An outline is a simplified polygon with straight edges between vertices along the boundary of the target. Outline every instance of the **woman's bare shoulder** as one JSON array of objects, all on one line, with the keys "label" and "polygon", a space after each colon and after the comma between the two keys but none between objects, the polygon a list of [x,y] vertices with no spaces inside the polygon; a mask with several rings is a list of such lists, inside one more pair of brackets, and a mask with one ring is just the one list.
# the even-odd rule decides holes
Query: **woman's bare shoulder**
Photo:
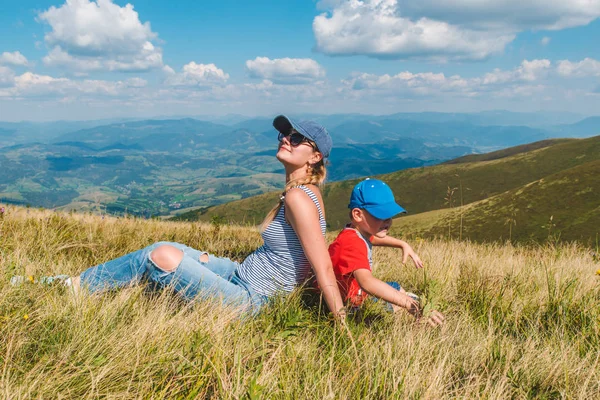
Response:
[{"label": "woman's bare shoulder", "polygon": [[[305,213],[314,211],[316,216],[318,214],[318,210],[313,200],[308,193],[301,189],[296,187],[289,190],[286,195],[284,201],[286,208],[291,208],[300,212]],[[317,186],[313,185],[306,185],[314,194],[316,196],[319,203],[322,204],[322,199],[321,194]]]},{"label": "woman's bare shoulder", "polygon": [[319,204],[323,209],[323,199],[321,191],[319,186],[312,184],[307,184],[306,187],[312,191],[317,198]]},{"label": "woman's bare shoulder", "polygon": [[285,218],[296,230],[299,224],[303,226],[313,225],[318,227],[319,215],[318,210],[313,200],[305,191],[300,188],[292,188],[287,193],[284,200],[285,208]]},{"label": "woman's bare shoulder", "polygon": [[294,187],[289,189],[285,195],[284,201],[286,205],[298,203],[302,203],[307,201],[312,202],[309,196],[305,191],[298,187]]}]

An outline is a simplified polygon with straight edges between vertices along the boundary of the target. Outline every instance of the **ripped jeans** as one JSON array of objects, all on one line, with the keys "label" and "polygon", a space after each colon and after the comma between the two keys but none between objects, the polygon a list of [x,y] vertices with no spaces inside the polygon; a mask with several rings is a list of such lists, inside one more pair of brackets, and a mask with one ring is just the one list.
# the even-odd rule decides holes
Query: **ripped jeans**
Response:
[{"label": "ripped jeans", "polygon": [[[255,314],[265,304],[268,298],[255,292],[250,286],[237,275],[236,271],[239,264],[229,259],[215,256],[189,247],[179,243],[167,242],[158,242],[142,249],[88,269],[81,274],[81,287],[92,293],[121,288],[144,281],[152,282],[157,288],[171,287],[186,300],[192,300],[196,298],[218,300],[224,305],[239,306]],[[159,268],[150,257],[152,251],[162,245],[169,245],[183,251],[183,259],[174,271],[168,272]],[[200,261],[200,255],[208,254],[209,261],[205,262]]]}]

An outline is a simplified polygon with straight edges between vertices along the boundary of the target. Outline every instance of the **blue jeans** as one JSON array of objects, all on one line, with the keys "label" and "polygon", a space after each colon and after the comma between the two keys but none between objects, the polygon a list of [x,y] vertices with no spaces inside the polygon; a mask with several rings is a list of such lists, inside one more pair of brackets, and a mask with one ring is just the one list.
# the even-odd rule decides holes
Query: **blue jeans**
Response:
[{"label": "blue jeans", "polygon": [[[392,287],[396,290],[400,291],[401,290],[401,286],[398,282],[390,281],[386,281],[385,283]],[[392,312],[394,311],[393,307],[393,303],[385,302],[385,307],[386,311]],[[376,302],[380,300],[379,298],[373,297],[373,301]]]},{"label": "blue jeans", "polygon": [[[165,242],[158,242],[140,250],[130,253],[118,258],[85,270],[80,276],[82,286],[92,293],[124,287],[144,281],[148,281],[160,288],[171,287],[185,299],[191,300],[199,298],[204,299],[220,300],[223,305],[239,306],[255,313],[266,303],[268,297],[255,293],[250,286],[237,275],[236,271],[239,264],[227,258],[216,257],[207,253],[189,247],[179,243]],[[183,258],[179,265],[174,271],[168,272],[159,268],[150,257],[151,251],[162,245],[169,245],[183,251]],[[208,254],[209,261],[205,262],[200,261],[201,254]]]}]

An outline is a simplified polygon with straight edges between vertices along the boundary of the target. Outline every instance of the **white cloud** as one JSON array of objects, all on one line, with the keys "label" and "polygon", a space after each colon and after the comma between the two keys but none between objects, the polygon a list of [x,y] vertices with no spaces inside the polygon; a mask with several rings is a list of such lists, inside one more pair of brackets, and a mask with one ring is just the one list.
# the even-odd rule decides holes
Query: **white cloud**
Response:
[{"label": "white cloud", "polygon": [[255,60],[246,60],[246,67],[251,77],[255,78],[264,79],[277,83],[284,84],[307,83],[323,78],[325,75],[325,70],[315,60],[307,58],[299,59],[288,58],[276,59],[270,59],[266,57],[256,57]]},{"label": "white cloud", "polygon": [[557,71],[560,75],[569,77],[570,76],[579,77],[596,76],[600,76],[600,61],[590,58],[586,58],[581,61],[577,62],[573,62],[566,60],[559,61],[557,68]]},{"label": "white cloud", "polygon": [[504,50],[505,46],[513,40],[519,32],[530,29],[559,29],[586,24],[600,16],[600,0],[575,0],[568,2],[556,0],[509,0],[500,2],[495,0],[422,0],[418,1],[398,0],[329,0],[319,5],[329,10],[313,19],[313,31],[317,42],[316,49],[321,52],[333,55],[355,55],[360,54],[378,58],[453,60],[469,59],[479,60]]},{"label": "white cloud", "polygon": [[228,109],[246,110],[253,108],[269,108],[281,110],[283,105],[309,105],[314,109],[322,110],[322,105],[316,105],[324,101],[325,96],[329,96],[330,102],[335,102],[335,90],[326,81],[320,81],[318,85],[312,84],[277,84],[267,79],[254,83],[238,83],[232,84],[222,83],[200,87],[183,85],[165,86],[152,93],[152,101],[161,104],[177,104],[183,107],[207,107],[211,108],[218,107],[221,111]]},{"label": "white cloud", "polygon": [[68,0],[58,8],[53,6],[39,14],[39,20],[48,23],[52,29],[45,37],[46,44],[51,47],[49,54],[42,60],[48,65],[66,67],[76,70],[91,71],[96,70],[123,71],[143,71],[162,67],[162,50],[151,43],[158,35],[152,31],[148,22],[142,23],[130,3],[121,7],[108,0],[97,0],[97,2],[86,0]]},{"label": "white cloud", "polygon": [[438,94],[442,92],[451,92],[462,93],[466,95],[470,95],[471,89],[469,81],[457,75],[453,76],[447,77],[442,73],[433,73],[429,72],[421,73],[413,73],[406,71],[393,75],[386,74],[379,75],[364,73],[358,73],[347,79],[342,81],[345,89],[353,92],[360,91],[366,91],[373,94],[380,93],[393,97],[405,97],[424,96]]},{"label": "white cloud", "polygon": [[0,88],[5,87],[9,87],[13,85],[14,83],[14,79],[15,75],[13,70],[7,67],[0,66]]},{"label": "white cloud", "polygon": [[40,75],[29,72],[27,72],[14,78],[14,85],[11,89],[12,96],[17,97],[40,97],[65,93],[67,86],[71,86],[71,81],[66,78],[55,78],[45,75]]},{"label": "white cloud", "polygon": [[[390,74],[354,73],[343,81],[332,82],[325,79],[293,84],[281,84],[268,78],[246,83],[228,83],[229,75],[213,64],[198,64],[192,61],[176,71],[166,65],[162,68],[165,75],[164,84],[156,86],[139,77],[115,81],[68,77],[56,77],[28,72],[17,76],[11,68],[0,66],[0,106],[7,116],[6,104],[16,108],[20,101],[24,110],[28,102],[37,102],[42,107],[56,107],[64,103],[96,106],[117,113],[144,108],[153,109],[155,113],[208,110],[235,112],[242,110],[302,110],[306,112],[356,112],[379,113],[396,112],[400,110],[427,110],[449,111],[461,109],[501,108],[531,110],[542,102],[559,108],[569,92],[581,94],[574,103],[585,97],[589,103],[579,104],[588,109],[594,108],[592,100],[600,98],[599,94],[594,92],[598,84],[596,78],[576,80],[568,79],[557,72],[559,64],[544,59],[524,60],[512,69],[496,69],[476,75],[450,75],[435,71],[406,71]],[[587,59],[580,62],[562,61],[562,68],[572,76],[593,75],[591,66],[597,65],[598,61]],[[65,107],[62,117],[70,115]]]},{"label": "white cloud", "polygon": [[104,66],[104,60],[98,57],[75,57],[71,55],[58,46],[49,51],[48,55],[43,58],[44,65],[57,66],[70,68],[79,71],[88,71],[101,70]]},{"label": "white cloud", "polygon": [[600,0],[502,0],[421,0],[417,1],[401,0],[396,2],[400,11],[409,18],[418,18],[422,17],[445,21],[449,23],[465,27],[489,30],[522,31],[531,29],[540,30],[558,30],[587,24],[600,16]]},{"label": "white cloud", "polygon": [[326,93],[334,91],[325,81],[318,85],[310,84],[298,84],[294,85],[284,84],[278,84],[266,79],[261,82],[254,84],[243,84],[239,89],[244,95],[264,97],[275,99],[281,99],[303,101],[317,101],[323,97]]},{"label": "white cloud", "polygon": [[364,73],[356,74],[348,80],[342,81],[354,90],[375,89],[379,89],[396,90],[400,88],[409,89],[414,89],[428,87],[432,87],[441,88],[447,84],[447,77],[442,73],[413,73],[407,71],[392,75],[387,74],[379,75]]},{"label": "white cloud", "polygon": [[135,88],[139,88],[146,87],[148,82],[147,81],[143,79],[138,77],[134,77],[127,80],[125,83],[128,87]]},{"label": "white cloud", "polygon": [[485,85],[492,84],[500,84],[510,82],[529,81],[535,81],[548,72],[551,66],[551,62],[546,59],[537,59],[532,61],[524,60],[520,66],[511,71],[507,71],[496,69],[490,73],[486,73],[480,82]]},{"label": "white cloud", "polygon": [[175,74],[175,70],[168,65],[164,65],[162,69],[165,74],[170,75]]},{"label": "white cloud", "polygon": [[165,83],[171,86],[185,86],[205,88],[210,86],[223,84],[229,79],[229,75],[219,68],[214,64],[198,64],[193,61],[183,66],[181,73],[176,73],[171,67],[167,66],[163,67],[163,70],[167,76]]},{"label": "white cloud", "polygon": [[[132,78],[125,81],[116,81],[94,80],[90,79],[82,80],[73,80],[66,78],[57,78],[46,75],[35,74],[30,72],[17,76],[13,76],[11,84],[9,88],[3,91],[3,97],[26,98],[40,98],[59,99],[67,97],[71,99],[75,98],[80,100],[88,98],[109,96],[110,97],[126,98],[136,95],[138,89],[144,87],[147,82],[139,78]],[[0,77],[2,73],[0,69]]]},{"label": "white cloud", "polygon": [[28,62],[27,58],[17,51],[11,53],[7,52],[3,52],[0,56],[0,64],[8,65],[21,66],[27,66]]},{"label": "white cloud", "polygon": [[550,43],[551,39],[552,38],[545,36],[547,37],[543,37],[540,42],[543,46],[547,46]]},{"label": "white cloud", "polygon": [[41,85],[45,85],[58,82],[67,82],[70,80],[66,78],[54,78],[49,76],[43,75],[34,74],[30,72],[27,72],[15,78],[15,82],[16,86],[21,87],[25,87]]},{"label": "white cloud", "polygon": [[419,73],[414,73],[407,71],[392,75],[387,74],[381,75],[362,73],[357,73],[342,82],[346,92],[366,91],[372,93],[382,93],[394,97],[433,96],[444,94],[452,94],[461,96],[472,97],[485,93],[494,92],[501,96],[523,96],[534,91],[540,91],[544,86],[533,82],[545,77],[551,66],[551,62],[547,60],[524,60],[519,67],[512,70],[503,70],[497,69],[480,77],[465,78],[458,75],[448,76],[442,73],[423,72]]}]

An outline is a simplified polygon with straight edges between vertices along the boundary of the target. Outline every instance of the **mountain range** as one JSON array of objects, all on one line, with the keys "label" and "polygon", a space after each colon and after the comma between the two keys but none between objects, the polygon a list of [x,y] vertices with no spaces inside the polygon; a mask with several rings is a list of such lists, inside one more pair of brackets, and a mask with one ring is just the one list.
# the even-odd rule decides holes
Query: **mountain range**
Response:
[{"label": "mountain range", "polygon": [[[250,197],[282,188],[282,166],[275,160],[276,140],[271,118],[245,118],[236,114],[206,121],[190,118],[144,120],[64,121],[49,123],[0,123],[0,201],[41,207],[143,215],[167,215]],[[557,137],[584,137],[600,132],[600,117],[584,118],[568,113],[517,113],[495,111],[469,114],[423,113],[404,113],[376,116],[353,114],[329,115],[299,115],[298,119],[311,118],[323,123],[329,130],[335,142],[328,170],[329,181],[336,181],[388,173],[418,167],[426,167],[465,156]]]}]

